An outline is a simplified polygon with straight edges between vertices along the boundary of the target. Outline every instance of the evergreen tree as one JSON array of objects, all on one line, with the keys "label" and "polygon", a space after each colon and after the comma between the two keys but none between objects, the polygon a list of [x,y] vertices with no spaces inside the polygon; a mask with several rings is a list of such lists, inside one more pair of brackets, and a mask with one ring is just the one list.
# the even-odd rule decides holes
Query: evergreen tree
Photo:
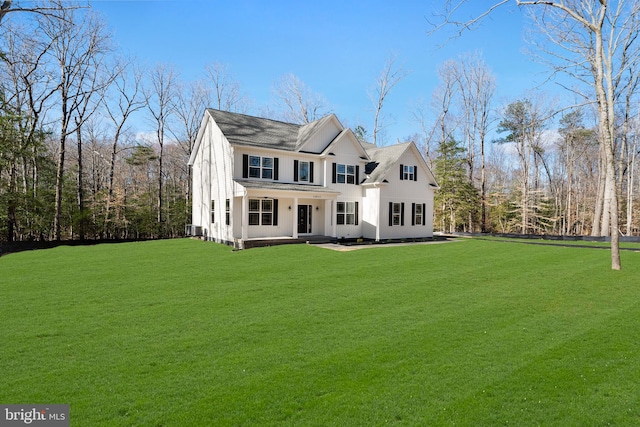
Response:
[{"label": "evergreen tree", "polygon": [[441,188],[436,192],[434,203],[435,217],[434,226],[442,231],[454,232],[464,228],[468,223],[467,219],[477,211],[479,201],[477,189],[469,181],[465,166],[466,160],[465,150],[455,139],[451,138],[440,143],[437,152],[438,156],[435,160],[435,177]]}]

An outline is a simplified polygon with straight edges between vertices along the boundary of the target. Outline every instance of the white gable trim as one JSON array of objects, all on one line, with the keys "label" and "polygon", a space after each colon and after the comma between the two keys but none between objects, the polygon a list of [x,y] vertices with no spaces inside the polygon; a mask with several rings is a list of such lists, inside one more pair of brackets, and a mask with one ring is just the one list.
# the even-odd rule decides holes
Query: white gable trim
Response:
[{"label": "white gable trim", "polygon": [[206,126],[209,120],[213,120],[213,119],[209,112],[205,108],[205,113],[201,122],[200,126],[188,163],[189,166],[193,166],[196,157],[201,143]]},{"label": "white gable trim", "polygon": [[356,137],[352,130],[347,128],[342,131],[325,149],[319,156],[326,157],[332,155],[331,151],[335,145],[337,145],[343,138],[348,138],[355,147],[363,159],[370,160],[369,156]]}]

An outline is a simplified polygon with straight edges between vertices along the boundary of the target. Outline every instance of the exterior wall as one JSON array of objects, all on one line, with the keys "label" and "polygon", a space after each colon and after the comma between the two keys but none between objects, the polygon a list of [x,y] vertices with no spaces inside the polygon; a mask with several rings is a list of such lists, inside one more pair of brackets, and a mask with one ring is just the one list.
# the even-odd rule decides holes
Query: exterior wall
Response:
[{"label": "exterior wall", "polygon": [[[230,226],[226,226],[226,199],[233,199],[233,179],[232,181],[233,161],[232,148],[213,120],[209,119],[206,124],[202,137],[202,141],[192,167],[194,179],[192,217],[192,224],[202,226],[204,236],[209,240],[228,243],[233,241],[234,237],[233,228],[233,219]],[[212,223],[211,206],[212,199],[215,203],[214,220]]]},{"label": "exterior wall", "polygon": [[[362,154],[348,135],[343,135],[334,144],[330,150],[334,155],[326,157],[323,170],[326,178],[326,186],[341,193],[335,202],[331,203],[328,209],[329,214],[326,227],[327,230],[335,230],[335,233],[329,234],[333,237],[340,238],[358,238],[363,237],[363,203],[364,189],[360,184],[365,178],[364,170],[367,161],[362,158]],[[337,202],[358,202],[358,224],[337,224]],[[353,165],[358,167],[358,175],[354,178],[357,184],[341,183],[333,183],[333,163],[338,164]]]},{"label": "exterior wall", "polygon": [[310,140],[306,142],[303,148],[304,152],[320,153],[329,145],[342,130],[338,126],[335,122],[332,120],[325,124],[314,134]]},{"label": "exterior wall", "polygon": [[[278,179],[276,182],[288,183],[305,184],[305,182],[294,182],[294,165],[296,160],[310,162],[314,162],[314,171],[313,182],[307,183],[314,185],[324,185],[324,175],[322,169],[322,160],[317,156],[302,153],[271,150],[249,147],[237,147],[234,151],[234,163],[239,166],[233,172],[234,179],[243,179],[243,155],[257,156],[278,158]],[[274,180],[265,180],[268,181],[276,181]]]},{"label": "exterior wall", "polygon": [[362,227],[363,238],[378,240],[380,236],[379,235],[378,226],[380,222],[380,216],[381,210],[380,199],[381,187],[366,187],[364,190],[363,206]]},{"label": "exterior wall", "polygon": [[[433,201],[434,191],[430,186],[429,177],[426,170],[421,166],[421,162],[415,156],[412,150],[407,150],[390,170],[386,180],[390,183],[381,189],[380,198],[380,213],[379,218],[380,229],[379,234],[381,239],[410,238],[433,237]],[[404,225],[389,225],[389,202],[394,203],[404,203],[405,208],[404,217]],[[425,225],[412,225],[411,210],[412,203],[425,204]],[[400,180],[400,165],[408,165],[417,166],[417,181],[405,180]]]}]

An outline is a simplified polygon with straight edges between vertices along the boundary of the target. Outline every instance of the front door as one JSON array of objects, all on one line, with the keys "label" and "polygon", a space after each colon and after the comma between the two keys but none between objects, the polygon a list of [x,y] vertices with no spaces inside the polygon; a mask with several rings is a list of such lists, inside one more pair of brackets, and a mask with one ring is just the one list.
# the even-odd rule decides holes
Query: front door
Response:
[{"label": "front door", "polygon": [[311,225],[312,205],[298,205],[298,233],[303,234],[309,234],[312,232]]}]

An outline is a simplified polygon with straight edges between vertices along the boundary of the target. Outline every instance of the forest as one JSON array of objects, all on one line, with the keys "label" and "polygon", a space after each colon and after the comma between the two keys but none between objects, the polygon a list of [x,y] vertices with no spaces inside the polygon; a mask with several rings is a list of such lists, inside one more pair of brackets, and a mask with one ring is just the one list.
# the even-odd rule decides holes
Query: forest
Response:
[{"label": "forest", "polygon": [[[225,63],[211,62],[197,80],[185,81],[175,65],[168,63],[145,66],[118,51],[110,38],[108,24],[87,5],[55,0],[27,10],[9,5],[0,12],[0,241],[32,241],[182,237],[190,218],[190,173],[187,163],[206,106],[299,123],[311,121],[332,112],[330,103],[291,73],[274,83],[274,104],[256,107]],[[439,85],[428,100],[412,108],[416,126],[402,138],[416,142],[441,186],[435,197],[435,231],[610,236],[639,235],[638,177],[638,41],[640,15],[635,1],[620,1],[606,8],[606,2],[574,1],[563,7],[538,7],[537,2],[517,1],[519,6],[530,8],[531,45],[571,94],[569,103],[537,91],[501,104],[495,98],[496,78],[480,54],[470,53],[439,64]],[[359,125],[352,130],[363,140],[380,144],[384,102],[408,72],[392,57],[384,65],[371,94],[371,125]],[[475,21],[453,21],[452,2],[447,1],[443,10],[443,24],[470,27]],[[152,132],[140,132],[141,119]]]}]

